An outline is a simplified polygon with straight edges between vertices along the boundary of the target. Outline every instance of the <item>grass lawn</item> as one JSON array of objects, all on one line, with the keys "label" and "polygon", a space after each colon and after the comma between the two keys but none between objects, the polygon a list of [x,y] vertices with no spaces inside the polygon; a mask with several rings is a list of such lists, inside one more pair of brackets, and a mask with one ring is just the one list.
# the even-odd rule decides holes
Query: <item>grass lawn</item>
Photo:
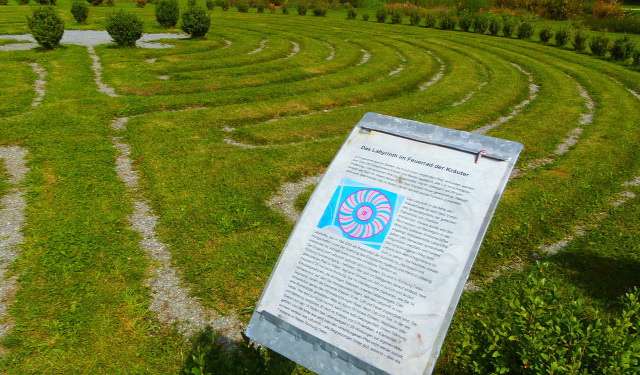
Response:
[{"label": "grass lawn", "polygon": [[[509,182],[470,277],[483,290],[464,294],[442,354],[438,374],[456,374],[452,356],[461,332],[468,328],[468,318],[483,312],[482,301],[488,301],[499,310],[499,297],[519,283],[523,274],[539,256],[551,262],[550,278],[587,298],[592,305],[615,313],[617,297],[640,283],[640,222],[638,200],[632,197],[618,207],[610,204],[622,192],[640,193],[639,186],[624,184],[640,174],[640,72],[627,61],[619,63],[551,45],[541,45],[536,34],[532,41],[410,26],[376,23],[373,9],[369,21],[346,20],[346,11],[330,11],[326,17],[298,16],[293,8],[288,15],[215,9],[211,28],[204,40],[166,40],[172,49],[121,49],[109,44],[94,48],[103,67],[102,80],[120,96],[111,97],[97,91],[91,57],[84,46],[64,45],[54,50],[0,51],[0,146],[18,146],[28,150],[27,198],[25,240],[11,269],[19,284],[9,313],[15,326],[1,343],[6,355],[0,359],[0,370],[6,373],[179,373],[190,347],[180,335],[149,309],[153,295],[146,281],[153,264],[139,245],[140,235],[131,229],[128,218],[133,211],[132,199],[143,195],[159,217],[156,236],[169,246],[173,266],[205,307],[246,322],[294,225],[265,203],[283,184],[323,173],[357,121],[369,111],[472,131],[516,112],[513,117],[487,134],[524,143],[519,169],[546,158],[551,161]],[[133,166],[140,176],[139,189],[132,193],[116,175],[115,135],[131,146]],[[27,33],[26,16],[32,9],[12,1],[0,8],[0,34]],[[104,29],[104,18],[115,8],[91,6],[87,25],[78,25],[70,15],[71,1],[59,0],[56,8],[69,29]],[[146,32],[179,32],[162,29],[155,20],[153,3],[138,9],[133,2],[117,2],[115,9],[124,8],[143,18]],[[564,239],[577,225],[587,229],[561,252],[547,258],[539,248]],[[46,71],[46,92],[41,104],[33,108],[37,75],[28,63],[36,63]],[[578,141],[564,154],[554,152],[576,127],[582,129]],[[0,197],[10,191],[6,168],[0,164]],[[121,117],[129,117],[126,130],[113,130],[109,124]],[[583,117],[591,111],[582,88],[595,105],[589,122]],[[559,29],[561,22],[537,22],[538,30],[547,24]],[[527,105],[517,107],[531,97],[531,84],[538,95]],[[295,203],[303,208],[309,189]],[[11,43],[0,37],[0,46]],[[504,270],[517,263],[516,271]]]}]

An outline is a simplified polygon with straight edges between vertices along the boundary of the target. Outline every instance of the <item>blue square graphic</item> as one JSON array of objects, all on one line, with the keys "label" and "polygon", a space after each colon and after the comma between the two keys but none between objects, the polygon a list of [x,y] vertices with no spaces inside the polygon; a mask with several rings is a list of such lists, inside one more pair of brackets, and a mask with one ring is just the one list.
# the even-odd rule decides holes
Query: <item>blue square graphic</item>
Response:
[{"label": "blue square graphic", "polygon": [[403,201],[404,197],[384,189],[377,188],[348,179],[343,179],[336,189],[319,222],[318,227],[338,235],[379,250],[387,235],[397,211]]}]

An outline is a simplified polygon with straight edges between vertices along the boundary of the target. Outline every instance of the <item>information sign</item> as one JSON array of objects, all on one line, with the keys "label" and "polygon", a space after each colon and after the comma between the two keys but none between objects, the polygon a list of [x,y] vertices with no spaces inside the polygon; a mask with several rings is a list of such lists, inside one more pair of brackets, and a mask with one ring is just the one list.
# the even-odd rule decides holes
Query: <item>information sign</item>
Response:
[{"label": "information sign", "polygon": [[488,225],[522,147],[519,143],[439,127],[432,125],[369,113],[356,126],[329,167],[310,199],[287,243],[260,299],[247,331],[249,337],[322,375],[339,374],[365,374],[422,375],[432,371],[456,306]]}]

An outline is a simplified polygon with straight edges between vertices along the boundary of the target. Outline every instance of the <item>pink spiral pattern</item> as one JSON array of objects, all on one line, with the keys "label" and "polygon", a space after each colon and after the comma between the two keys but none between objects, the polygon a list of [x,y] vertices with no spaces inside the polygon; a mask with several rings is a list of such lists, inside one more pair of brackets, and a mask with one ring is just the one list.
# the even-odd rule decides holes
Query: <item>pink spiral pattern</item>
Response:
[{"label": "pink spiral pattern", "polygon": [[372,237],[382,232],[391,220],[392,212],[391,204],[387,197],[380,191],[371,189],[362,189],[348,196],[342,203],[339,209],[338,218],[339,226],[347,236],[357,239],[364,239]]}]

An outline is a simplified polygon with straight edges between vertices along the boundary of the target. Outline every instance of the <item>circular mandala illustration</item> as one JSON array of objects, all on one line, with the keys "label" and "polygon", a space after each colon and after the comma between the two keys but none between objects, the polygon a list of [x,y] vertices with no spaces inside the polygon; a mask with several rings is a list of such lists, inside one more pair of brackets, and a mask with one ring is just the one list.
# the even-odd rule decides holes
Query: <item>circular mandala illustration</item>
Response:
[{"label": "circular mandala illustration", "polygon": [[344,200],[339,208],[338,219],[340,228],[348,236],[357,239],[364,239],[372,237],[383,231],[390,221],[392,212],[391,204],[387,197],[379,191],[371,189],[362,189],[350,195]]}]

